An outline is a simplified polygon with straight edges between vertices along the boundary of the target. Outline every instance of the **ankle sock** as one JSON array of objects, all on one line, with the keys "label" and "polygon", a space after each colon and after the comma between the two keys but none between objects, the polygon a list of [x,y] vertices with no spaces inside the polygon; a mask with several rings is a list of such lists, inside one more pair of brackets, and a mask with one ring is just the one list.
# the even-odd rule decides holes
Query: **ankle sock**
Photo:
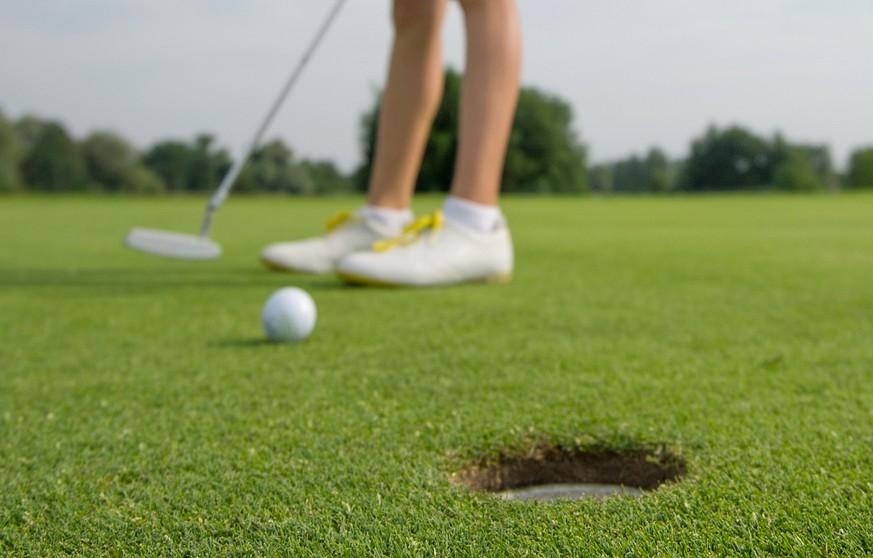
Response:
[{"label": "ankle sock", "polygon": [[449,196],[445,201],[443,207],[443,212],[446,219],[479,232],[485,233],[494,231],[503,222],[503,215],[499,207],[482,204],[453,196]]},{"label": "ankle sock", "polygon": [[378,226],[384,229],[391,234],[399,234],[408,225],[414,220],[414,213],[409,209],[397,209],[385,208],[368,204],[358,209],[357,214],[365,220],[374,222]]}]

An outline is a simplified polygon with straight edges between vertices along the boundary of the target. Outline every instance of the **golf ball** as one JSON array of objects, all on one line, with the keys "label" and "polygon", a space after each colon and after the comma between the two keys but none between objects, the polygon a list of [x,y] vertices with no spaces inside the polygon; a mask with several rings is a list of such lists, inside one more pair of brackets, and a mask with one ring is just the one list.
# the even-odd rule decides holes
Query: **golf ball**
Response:
[{"label": "golf ball", "polygon": [[264,305],[261,316],[263,327],[269,339],[275,342],[294,342],[303,340],[310,335],[315,326],[317,314],[315,303],[309,294],[300,288],[292,287],[288,287],[277,290],[269,297]]}]

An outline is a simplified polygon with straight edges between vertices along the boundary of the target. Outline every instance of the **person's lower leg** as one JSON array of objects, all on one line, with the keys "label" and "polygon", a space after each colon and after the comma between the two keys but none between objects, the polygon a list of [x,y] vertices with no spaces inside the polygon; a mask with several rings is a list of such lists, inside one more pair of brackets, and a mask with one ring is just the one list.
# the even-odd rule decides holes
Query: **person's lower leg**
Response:
[{"label": "person's lower leg", "polygon": [[518,96],[521,66],[521,36],[515,0],[460,0],[465,15],[467,43],[467,58],[461,93],[458,154],[450,192],[452,196],[480,204],[492,206],[498,202],[502,172]]},{"label": "person's lower leg", "polygon": [[404,209],[409,207],[431,125],[440,101],[443,89],[443,74],[440,29],[448,0],[395,0],[393,10],[395,34],[388,76],[382,99],[378,123],[376,144],[369,185],[367,203],[372,206],[394,209]]}]

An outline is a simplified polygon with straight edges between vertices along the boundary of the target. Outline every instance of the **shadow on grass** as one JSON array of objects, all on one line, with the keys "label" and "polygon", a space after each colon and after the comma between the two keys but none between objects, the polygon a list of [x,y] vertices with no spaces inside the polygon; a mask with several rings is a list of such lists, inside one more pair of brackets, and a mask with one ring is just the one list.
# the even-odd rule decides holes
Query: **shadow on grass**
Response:
[{"label": "shadow on grass", "polygon": [[213,341],[208,343],[208,347],[221,349],[260,348],[268,346],[294,346],[294,343],[277,343],[265,338],[232,339]]},{"label": "shadow on grass", "polygon": [[266,289],[273,289],[292,284],[311,290],[331,290],[347,288],[343,283],[333,277],[280,274],[254,267],[214,269],[187,265],[181,267],[141,268],[44,269],[34,268],[30,269],[12,268],[0,269],[0,288],[17,289],[68,289],[93,291],[89,294],[121,295],[145,293],[181,288],[211,288],[226,289],[249,288],[262,286]]}]

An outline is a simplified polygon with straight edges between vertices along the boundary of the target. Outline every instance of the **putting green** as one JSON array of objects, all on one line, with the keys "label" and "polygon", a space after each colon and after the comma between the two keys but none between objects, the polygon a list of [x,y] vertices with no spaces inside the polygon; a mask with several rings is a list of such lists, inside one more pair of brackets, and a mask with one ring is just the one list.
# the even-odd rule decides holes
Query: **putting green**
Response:
[{"label": "putting green", "polygon": [[[865,555],[873,552],[873,194],[827,196],[722,196],[659,198],[508,198],[503,202],[515,238],[517,267],[511,284],[422,290],[348,288],[332,277],[303,277],[269,273],[256,262],[262,244],[312,233],[334,212],[361,203],[360,199],[231,198],[216,217],[212,235],[224,250],[219,260],[198,262],[164,260],[126,250],[121,241],[133,225],[196,234],[206,199],[11,198],[0,200],[0,555],[329,556]],[[665,447],[687,465],[686,476],[643,496],[540,503],[504,500],[460,487],[451,476],[469,465],[530,454],[550,445],[582,451],[653,452]],[[268,295],[284,285],[307,289],[318,306],[318,323],[311,337],[296,346],[265,342],[259,312]],[[421,213],[437,207],[438,198],[417,201]]]}]

